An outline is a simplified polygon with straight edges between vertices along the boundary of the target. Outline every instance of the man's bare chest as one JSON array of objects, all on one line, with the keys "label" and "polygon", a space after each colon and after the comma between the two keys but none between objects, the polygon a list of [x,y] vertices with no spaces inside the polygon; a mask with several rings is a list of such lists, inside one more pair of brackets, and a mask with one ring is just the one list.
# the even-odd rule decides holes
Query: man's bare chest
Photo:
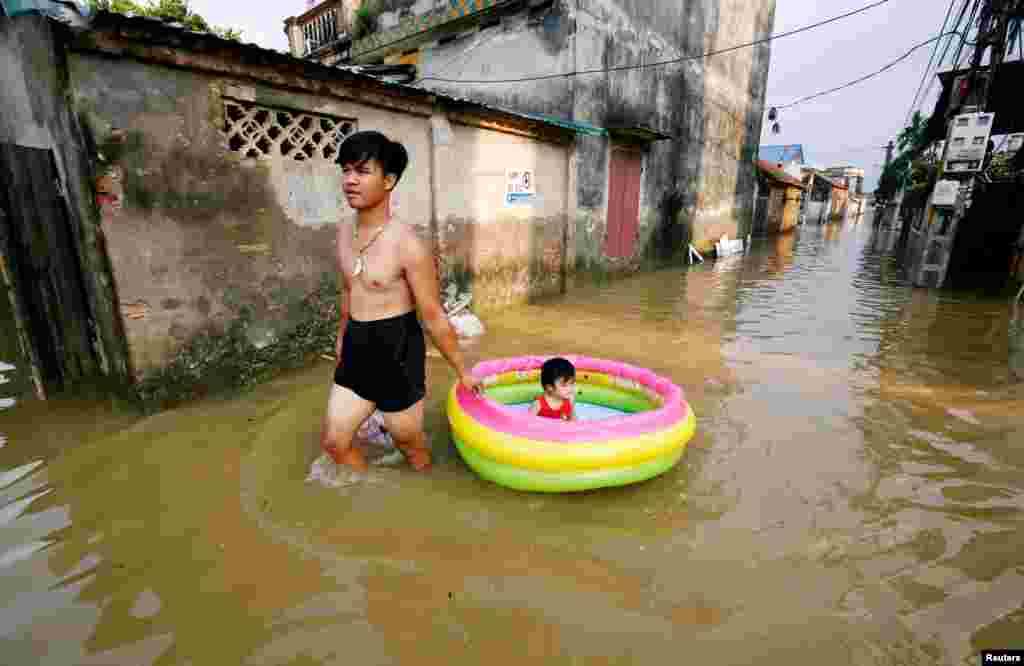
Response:
[{"label": "man's bare chest", "polygon": [[381,293],[393,290],[401,290],[405,288],[404,272],[401,261],[400,244],[396,237],[382,237],[360,254],[352,242],[343,242],[339,252],[341,270],[346,281],[352,289],[364,290]]}]

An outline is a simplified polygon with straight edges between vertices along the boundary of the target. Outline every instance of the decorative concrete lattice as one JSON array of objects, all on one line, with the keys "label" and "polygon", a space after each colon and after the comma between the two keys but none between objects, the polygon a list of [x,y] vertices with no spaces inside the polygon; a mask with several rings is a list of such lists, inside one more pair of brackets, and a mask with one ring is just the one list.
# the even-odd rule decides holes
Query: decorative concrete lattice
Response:
[{"label": "decorative concrete lattice", "polygon": [[319,160],[334,161],[343,139],[357,129],[357,120],[302,112],[268,108],[251,103],[233,100],[224,100],[226,129],[230,150],[249,158],[285,157],[296,161]]}]

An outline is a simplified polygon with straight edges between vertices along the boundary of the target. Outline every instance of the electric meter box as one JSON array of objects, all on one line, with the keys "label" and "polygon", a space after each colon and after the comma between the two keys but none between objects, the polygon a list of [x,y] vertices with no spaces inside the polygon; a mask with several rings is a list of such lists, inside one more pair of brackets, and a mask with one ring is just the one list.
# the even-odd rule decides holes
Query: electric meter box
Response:
[{"label": "electric meter box", "polygon": [[934,188],[932,198],[932,205],[938,207],[952,207],[956,204],[960,183],[953,180],[944,179],[938,181]]},{"label": "electric meter box", "polygon": [[993,112],[960,114],[953,118],[946,158],[946,171],[952,173],[961,173],[981,170],[984,161],[994,119]]}]

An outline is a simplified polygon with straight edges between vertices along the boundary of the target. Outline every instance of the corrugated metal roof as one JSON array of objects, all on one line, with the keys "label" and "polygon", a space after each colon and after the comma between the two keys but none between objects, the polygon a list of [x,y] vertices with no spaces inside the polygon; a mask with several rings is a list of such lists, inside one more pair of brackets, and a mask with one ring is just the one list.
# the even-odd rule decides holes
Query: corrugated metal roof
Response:
[{"label": "corrugated metal roof", "polygon": [[776,163],[771,163],[764,160],[757,160],[757,166],[771,179],[804,189],[804,185],[802,181],[793,177],[788,174]]},{"label": "corrugated metal roof", "polygon": [[[421,87],[388,81],[365,72],[369,67],[356,65],[342,66],[330,66],[293,56],[289,53],[265,48],[254,43],[246,43],[225,39],[211,32],[191,30],[181,24],[153,17],[104,11],[99,11],[90,19],[89,24],[91,29],[143,28],[160,28],[171,32],[180,37],[218,41],[220,46],[238,49],[240,53],[255,57],[269,64],[278,63],[300,64],[326,75],[338,75],[342,79],[353,79],[371,82],[384,88],[395,90],[414,97],[430,97],[475,109],[516,118],[575,133],[591,134],[598,133],[606,134],[607,130],[582,123],[536,114],[530,114],[490,105],[468,98],[452,96]],[[178,40],[176,46],[187,50],[190,44],[183,40]]]},{"label": "corrugated metal roof", "polygon": [[759,147],[758,155],[759,159],[775,163],[779,163],[796,162],[800,164],[805,164],[805,156],[802,144],[792,144],[788,145],[768,145]]},{"label": "corrugated metal roof", "polygon": [[607,136],[609,130],[580,121],[569,120],[544,114],[537,114],[525,112],[519,112],[509,111],[512,113],[531,118],[547,123],[573,130],[577,133],[595,136]]}]

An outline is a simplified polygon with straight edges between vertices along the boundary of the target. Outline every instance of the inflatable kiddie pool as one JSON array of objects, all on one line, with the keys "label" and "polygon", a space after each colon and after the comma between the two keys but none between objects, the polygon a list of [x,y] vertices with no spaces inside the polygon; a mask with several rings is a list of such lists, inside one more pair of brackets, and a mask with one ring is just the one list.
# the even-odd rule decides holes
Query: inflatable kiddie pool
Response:
[{"label": "inflatable kiddie pool", "polygon": [[578,356],[564,355],[576,368],[576,406],[578,421],[568,422],[532,416],[525,410],[541,391],[540,368],[549,356],[530,356],[481,362],[473,368],[473,374],[482,380],[483,392],[478,396],[457,382],[448,395],[447,412],[455,444],[467,465],[483,478],[500,485],[519,490],[541,492],[569,492],[636,483],[664,473],[678,462],[695,431],[696,419],[679,386],[649,370],[619,362]]}]

